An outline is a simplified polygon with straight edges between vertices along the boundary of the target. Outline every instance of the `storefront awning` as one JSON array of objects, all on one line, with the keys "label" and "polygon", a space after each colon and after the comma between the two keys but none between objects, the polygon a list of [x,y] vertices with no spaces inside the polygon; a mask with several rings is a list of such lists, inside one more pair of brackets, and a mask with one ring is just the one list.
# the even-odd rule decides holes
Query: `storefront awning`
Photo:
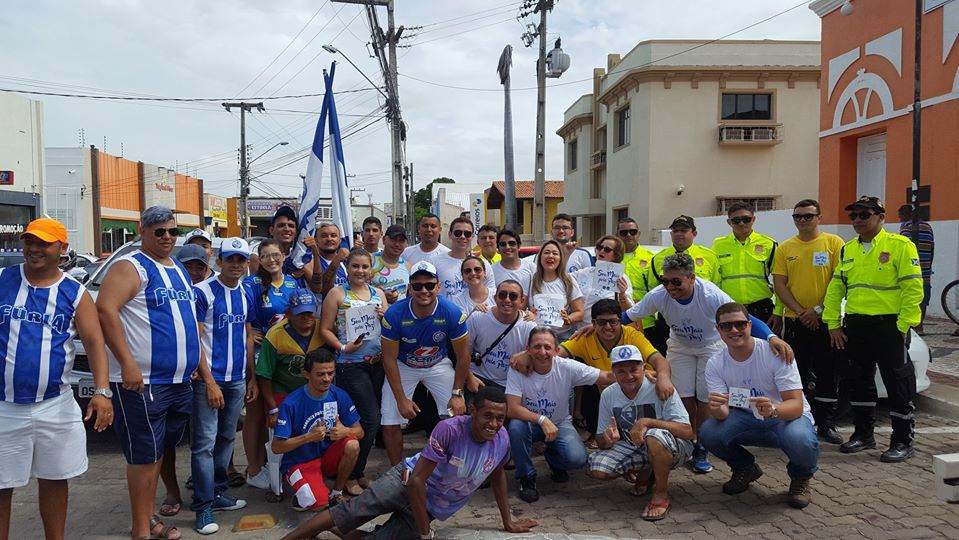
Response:
[{"label": "storefront awning", "polygon": [[116,229],[122,229],[131,234],[138,234],[138,222],[133,221],[110,219],[104,218],[100,220],[101,224],[101,231],[104,232]]}]

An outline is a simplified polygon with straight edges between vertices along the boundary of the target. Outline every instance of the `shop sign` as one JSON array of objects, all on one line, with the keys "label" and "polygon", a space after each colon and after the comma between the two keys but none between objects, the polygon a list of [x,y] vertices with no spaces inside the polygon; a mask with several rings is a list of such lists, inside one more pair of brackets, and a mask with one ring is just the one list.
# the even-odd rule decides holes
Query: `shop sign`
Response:
[{"label": "shop sign", "polygon": [[0,170],[0,185],[14,185],[14,171],[4,170]]},{"label": "shop sign", "polygon": [[271,218],[277,209],[281,206],[291,206],[295,211],[298,207],[297,200],[267,199],[261,199],[255,200],[247,199],[247,213],[249,218],[260,218],[264,217]]}]

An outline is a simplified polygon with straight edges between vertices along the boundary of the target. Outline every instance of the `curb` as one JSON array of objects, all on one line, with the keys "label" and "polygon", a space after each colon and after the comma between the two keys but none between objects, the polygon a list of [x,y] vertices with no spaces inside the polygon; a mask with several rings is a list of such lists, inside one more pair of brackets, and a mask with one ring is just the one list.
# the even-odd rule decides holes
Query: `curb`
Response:
[{"label": "curb", "polygon": [[927,413],[954,420],[959,420],[959,387],[953,385],[935,381],[932,381],[928,389],[921,393],[916,395],[915,400],[915,405],[918,410]]}]

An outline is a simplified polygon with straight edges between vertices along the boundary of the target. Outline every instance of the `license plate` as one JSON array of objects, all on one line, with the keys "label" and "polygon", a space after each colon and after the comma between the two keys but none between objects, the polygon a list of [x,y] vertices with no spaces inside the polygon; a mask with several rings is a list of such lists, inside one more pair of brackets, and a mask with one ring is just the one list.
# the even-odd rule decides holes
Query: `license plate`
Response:
[{"label": "license plate", "polygon": [[80,379],[78,386],[78,396],[81,398],[90,398],[94,397],[95,387],[94,381],[91,379]]}]

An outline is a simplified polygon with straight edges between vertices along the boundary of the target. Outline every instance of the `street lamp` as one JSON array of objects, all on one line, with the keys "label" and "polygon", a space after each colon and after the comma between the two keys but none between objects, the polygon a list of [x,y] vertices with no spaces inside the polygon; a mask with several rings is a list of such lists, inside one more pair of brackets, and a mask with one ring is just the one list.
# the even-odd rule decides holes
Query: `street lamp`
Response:
[{"label": "street lamp", "polygon": [[335,54],[339,54],[371,84],[386,99],[388,104],[390,102],[390,98],[385,94],[381,88],[377,85],[361,70],[358,67],[345,53],[333,46],[328,44],[326,44],[321,47],[328,52]]},{"label": "street lamp", "polygon": [[284,146],[290,143],[287,141],[282,141],[277,143],[272,146],[267,150],[256,157],[250,160],[247,164],[247,166],[251,165],[255,161],[268,153],[278,146]]}]

